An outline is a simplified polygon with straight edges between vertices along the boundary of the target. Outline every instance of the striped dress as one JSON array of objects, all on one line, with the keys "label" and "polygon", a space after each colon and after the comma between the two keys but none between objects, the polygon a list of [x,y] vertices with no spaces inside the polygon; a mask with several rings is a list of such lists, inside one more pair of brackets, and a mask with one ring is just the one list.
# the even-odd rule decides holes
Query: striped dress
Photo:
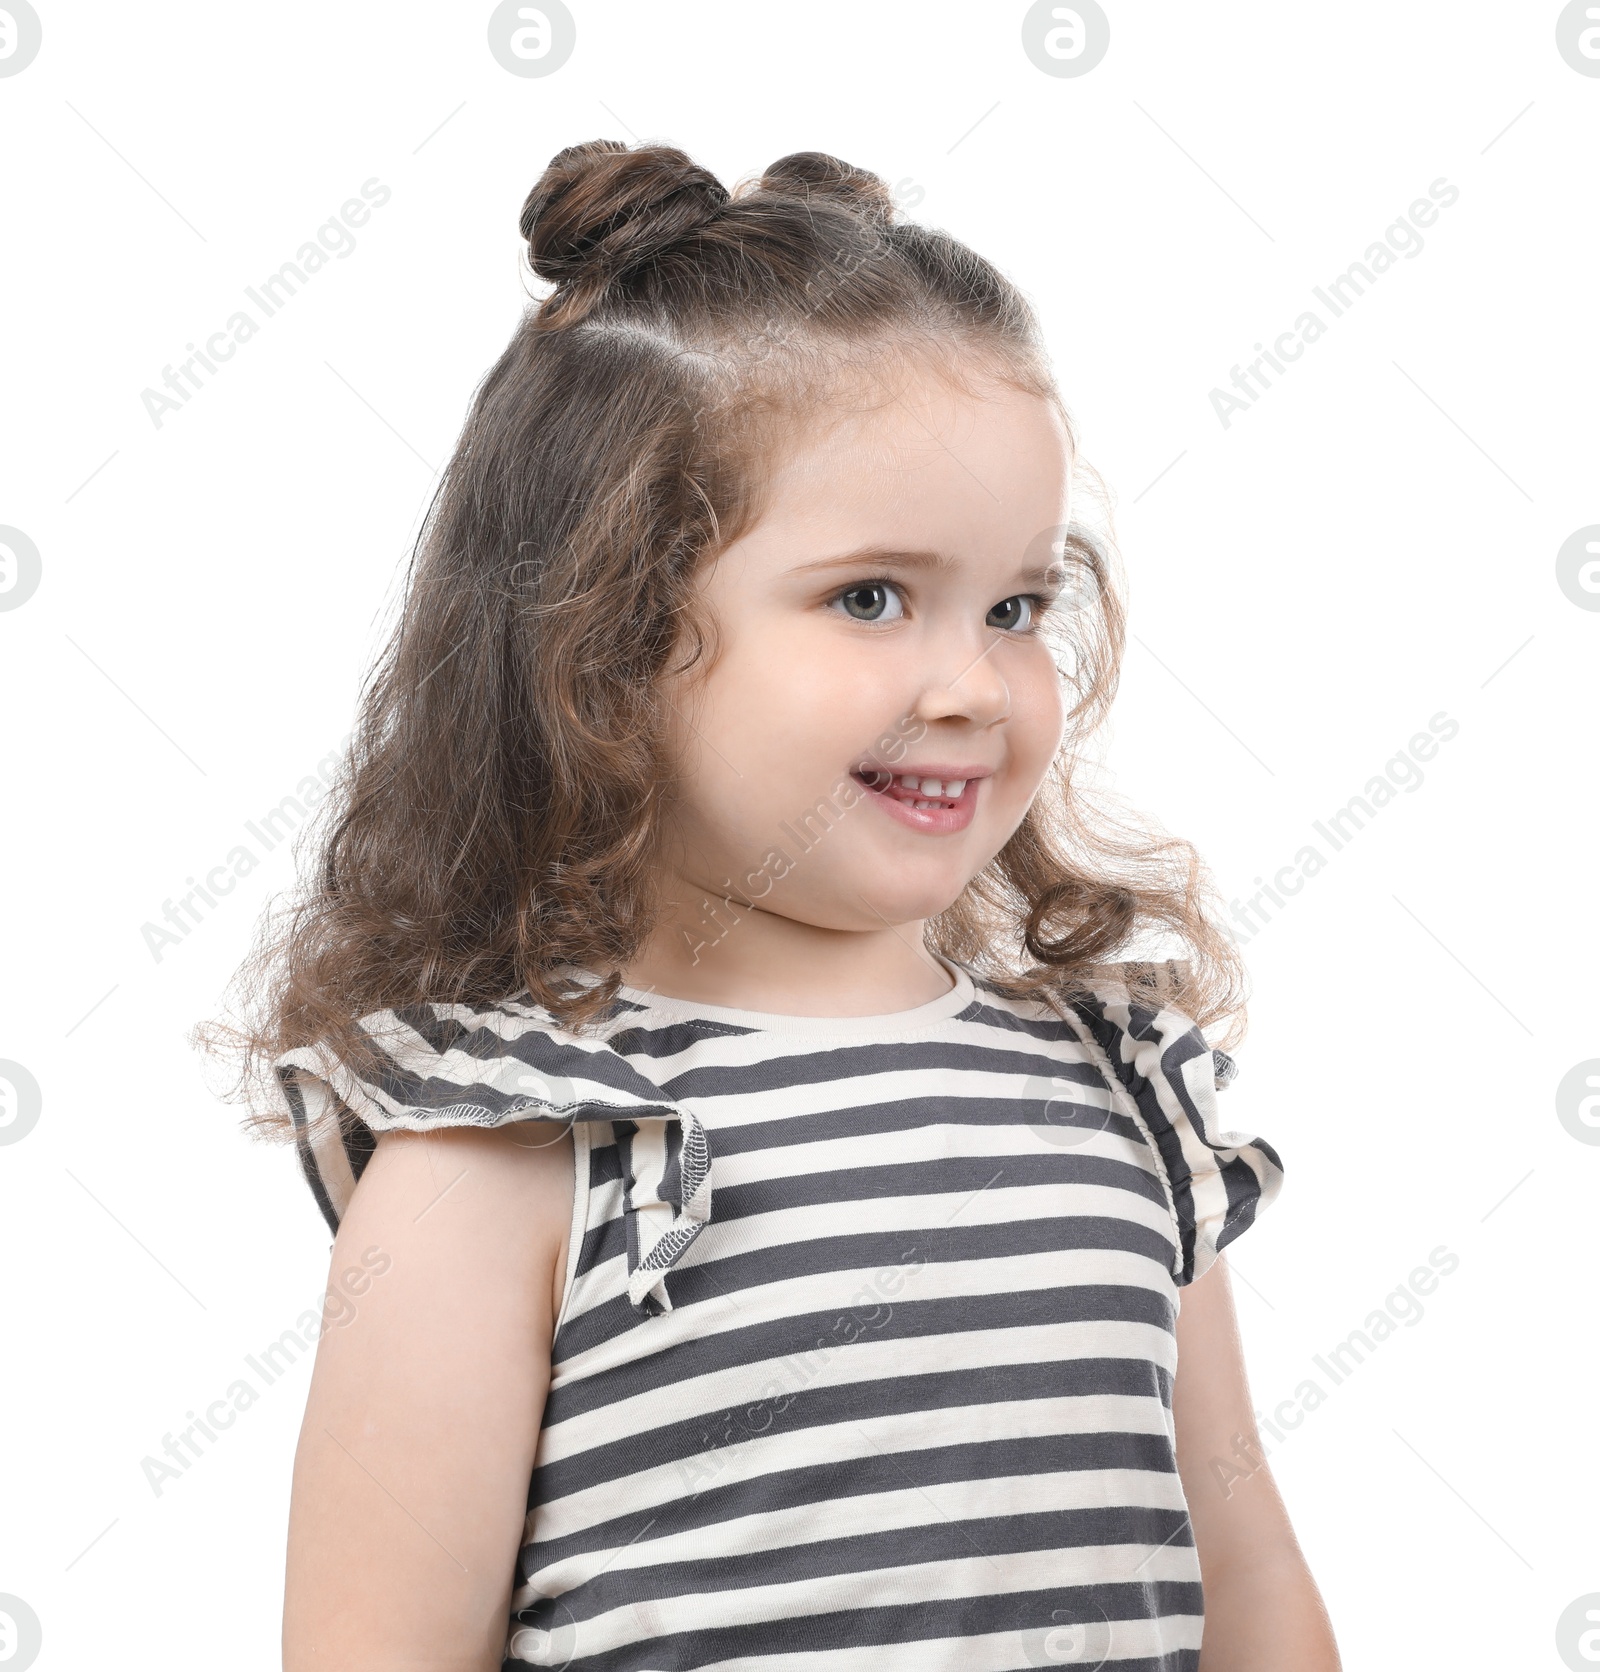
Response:
[{"label": "striped dress", "polygon": [[503,1667],[554,1666],[581,1672],[998,1672],[1044,1666],[1195,1672],[1203,1622],[1202,1579],[1176,1463],[1172,1402],[1179,1295],[1279,1192],[1282,1164],[1267,1141],[1220,1129],[1215,1095],[1234,1065],[1160,995],[1110,977],[1061,1012],[1004,996],[955,963],[953,990],[916,1009],[879,1017],[795,1018],[668,1000],[625,988],[601,1037],[564,1031],[526,997],[481,1007],[416,1005],[362,1019],[386,1054],[383,1072],[363,1080],[313,1046],[278,1059],[308,1181],[334,1229],[380,1131],[540,1119],[571,1122],[578,1164],[568,1269],[511,1602]]}]

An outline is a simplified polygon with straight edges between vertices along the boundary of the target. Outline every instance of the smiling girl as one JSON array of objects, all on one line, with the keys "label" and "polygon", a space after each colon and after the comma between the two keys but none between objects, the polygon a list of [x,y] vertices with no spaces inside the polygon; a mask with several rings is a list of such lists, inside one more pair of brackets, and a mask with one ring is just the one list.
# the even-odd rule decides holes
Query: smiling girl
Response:
[{"label": "smiling girl", "polygon": [[1124,632],[1108,542],[1089,531],[1074,436],[1025,299],[992,266],[946,234],[899,221],[878,178],[812,152],[787,157],[733,195],[676,149],[593,142],[557,155],[522,210],[533,270],[551,283],[481,387],[422,539],[396,636],[371,685],[307,896],[249,967],[264,1012],[248,1043],[273,1084],[335,1247],[388,1256],[354,1318],[321,1341],[293,1477],[284,1635],[288,1671],[518,1667],[979,1672],[1038,1666],[1325,1672],[1339,1665],[1329,1624],[1258,1445],[1222,1252],[1279,1193],[1281,1163],[1266,1140],[1221,1129],[1216,1095],[1234,1066],[1200,1029],[1242,1022],[1241,974],[1194,850],[1089,797],[1085,751],[1114,694]]}]

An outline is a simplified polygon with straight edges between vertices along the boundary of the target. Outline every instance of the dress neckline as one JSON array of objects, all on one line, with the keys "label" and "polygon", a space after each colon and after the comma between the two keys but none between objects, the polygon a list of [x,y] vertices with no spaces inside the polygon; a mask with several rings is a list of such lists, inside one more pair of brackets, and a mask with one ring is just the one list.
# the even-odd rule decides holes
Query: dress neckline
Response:
[{"label": "dress neckline", "polygon": [[951,975],[954,983],[948,991],[912,1009],[869,1015],[799,1016],[710,1004],[648,992],[623,985],[617,991],[629,1004],[671,1020],[702,1020],[768,1032],[872,1040],[891,1038],[917,1033],[929,1025],[961,1014],[975,999],[975,986],[967,969],[936,952],[932,954]]}]

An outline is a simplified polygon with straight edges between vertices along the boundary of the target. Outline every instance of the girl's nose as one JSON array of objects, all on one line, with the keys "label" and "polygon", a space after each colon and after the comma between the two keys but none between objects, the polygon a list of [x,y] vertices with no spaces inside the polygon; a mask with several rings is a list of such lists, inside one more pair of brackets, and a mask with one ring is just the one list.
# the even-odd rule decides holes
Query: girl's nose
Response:
[{"label": "girl's nose", "polygon": [[990,654],[999,641],[995,640],[978,653],[957,664],[956,671],[930,678],[923,688],[913,711],[924,721],[951,718],[966,719],[977,725],[987,726],[1005,718],[1011,710],[1009,688],[996,661]]}]

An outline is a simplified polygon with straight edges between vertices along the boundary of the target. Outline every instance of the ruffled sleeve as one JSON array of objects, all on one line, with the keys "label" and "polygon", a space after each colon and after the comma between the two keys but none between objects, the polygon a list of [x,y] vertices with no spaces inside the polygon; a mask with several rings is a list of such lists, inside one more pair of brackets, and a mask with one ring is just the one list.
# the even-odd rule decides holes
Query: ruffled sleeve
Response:
[{"label": "ruffled sleeve", "polygon": [[376,1065],[358,1073],[320,1044],[288,1051],[273,1063],[293,1118],[302,1169],[326,1221],[334,1233],[381,1133],[467,1126],[491,1127],[529,1120],[611,1122],[621,1151],[630,1301],[645,1314],[672,1310],[664,1276],[710,1219],[712,1192],[709,1146],[704,1128],[690,1110],[671,1099],[602,1041],[565,1031],[538,1008],[510,1001],[485,1007],[422,1004],[375,1012],[356,1024],[376,1047]]},{"label": "ruffled sleeve", "polygon": [[1279,1195],[1284,1171],[1276,1150],[1264,1138],[1223,1129],[1216,1096],[1237,1074],[1232,1057],[1209,1047],[1197,1025],[1162,1001],[1160,981],[1150,984],[1147,975],[1135,998],[1127,980],[1095,981],[1092,996],[1072,1005],[1101,1057],[1114,1098],[1142,1129],[1155,1153],[1177,1236],[1172,1271],[1176,1285],[1186,1286],[1205,1274],[1221,1250],[1237,1239]]}]

